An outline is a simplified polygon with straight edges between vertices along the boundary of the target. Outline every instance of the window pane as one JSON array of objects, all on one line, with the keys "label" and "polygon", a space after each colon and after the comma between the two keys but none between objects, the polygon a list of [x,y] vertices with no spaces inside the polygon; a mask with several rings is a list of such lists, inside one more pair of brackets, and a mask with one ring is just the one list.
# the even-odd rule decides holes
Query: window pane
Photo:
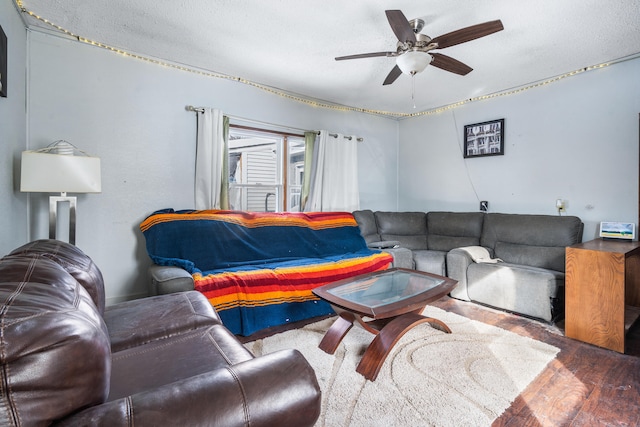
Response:
[{"label": "window pane", "polygon": [[288,172],[287,177],[287,189],[288,193],[287,202],[287,211],[300,211],[300,197],[304,174],[304,162],[305,144],[303,138],[288,138],[288,144],[289,151],[288,156],[288,163],[287,168]]},{"label": "window pane", "polygon": [[257,212],[275,212],[279,202],[277,195],[279,192],[276,186],[239,185],[235,184],[230,184],[229,189],[229,194],[230,208],[233,210],[239,210]]},{"label": "window pane", "polygon": [[[229,137],[229,196],[230,208],[235,210],[256,211],[300,211],[300,195],[304,169],[304,138],[259,131],[236,128],[231,127]],[[286,156],[282,148],[286,147]]]}]

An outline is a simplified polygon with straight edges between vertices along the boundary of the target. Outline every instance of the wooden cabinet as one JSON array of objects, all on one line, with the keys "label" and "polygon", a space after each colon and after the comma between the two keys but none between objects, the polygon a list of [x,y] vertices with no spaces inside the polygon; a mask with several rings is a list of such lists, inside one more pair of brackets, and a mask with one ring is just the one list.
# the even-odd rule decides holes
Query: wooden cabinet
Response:
[{"label": "wooden cabinet", "polygon": [[598,239],[571,246],[566,249],[565,316],[565,336],[623,353],[625,350],[625,336],[632,323],[640,316],[640,242]]}]

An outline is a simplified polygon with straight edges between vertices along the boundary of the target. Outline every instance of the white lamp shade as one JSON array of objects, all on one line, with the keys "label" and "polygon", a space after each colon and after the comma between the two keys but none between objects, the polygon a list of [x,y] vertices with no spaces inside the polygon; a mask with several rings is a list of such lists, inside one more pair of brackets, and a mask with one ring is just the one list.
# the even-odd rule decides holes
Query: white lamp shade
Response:
[{"label": "white lamp shade", "polygon": [[21,170],[21,182],[20,191],[25,192],[78,193],[101,193],[101,179],[100,158],[87,156],[64,155],[33,151],[23,151],[22,155]]},{"label": "white lamp shade", "polygon": [[418,73],[424,70],[431,61],[432,57],[428,53],[416,51],[408,51],[403,54],[397,57],[396,61],[398,66],[403,73],[411,75]]}]

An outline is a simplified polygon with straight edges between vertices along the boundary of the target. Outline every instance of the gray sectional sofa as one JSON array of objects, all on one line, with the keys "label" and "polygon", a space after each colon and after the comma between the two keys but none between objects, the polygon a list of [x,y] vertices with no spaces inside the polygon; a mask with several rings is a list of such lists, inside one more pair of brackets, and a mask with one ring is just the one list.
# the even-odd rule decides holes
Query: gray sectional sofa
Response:
[{"label": "gray sectional sofa", "polygon": [[532,215],[470,212],[374,212],[368,209],[353,212],[368,245],[390,252],[394,257],[394,266],[414,269],[447,276],[458,281],[458,286],[449,294],[454,298],[471,301],[550,322],[563,312],[564,296],[565,247],[582,242],[583,222],[575,216]]}]

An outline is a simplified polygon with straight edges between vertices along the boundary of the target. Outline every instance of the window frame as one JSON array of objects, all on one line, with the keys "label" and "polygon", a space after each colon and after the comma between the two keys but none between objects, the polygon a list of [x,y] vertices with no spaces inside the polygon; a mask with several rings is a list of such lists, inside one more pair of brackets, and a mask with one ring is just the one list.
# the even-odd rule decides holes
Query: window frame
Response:
[{"label": "window frame", "polygon": [[[228,160],[232,152],[231,144],[233,135],[242,137],[237,139],[255,137],[257,138],[274,139],[276,155],[275,183],[239,183],[233,182],[230,178],[228,184],[230,195],[233,188],[247,189],[251,188],[256,189],[258,188],[273,187],[275,191],[276,202],[275,205],[275,212],[286,212],[291,211],[291,206],[289,206],[291,199],[290,194],[292,187],[299,187],[301,193],[302,187],[302,179],[304,171],[304,166],[302,166],[303,171],[300,174],[300,184],[291,184],[289,173],[291,154],[291,148],[294,142],[297,147],[301,146],[304,154],[305,146],[305,136],[302,134],[297,134],[281,131],[246,126],[230,123],[229,126],[229,132],[228,145],[226,155]],[[244,199],[247,195],[241,195],[243,210],[248,210],[248,203],[245,204]],[[264,212],[268,207],[268,192],[265,198],[265,210],[259,210]]]}]

